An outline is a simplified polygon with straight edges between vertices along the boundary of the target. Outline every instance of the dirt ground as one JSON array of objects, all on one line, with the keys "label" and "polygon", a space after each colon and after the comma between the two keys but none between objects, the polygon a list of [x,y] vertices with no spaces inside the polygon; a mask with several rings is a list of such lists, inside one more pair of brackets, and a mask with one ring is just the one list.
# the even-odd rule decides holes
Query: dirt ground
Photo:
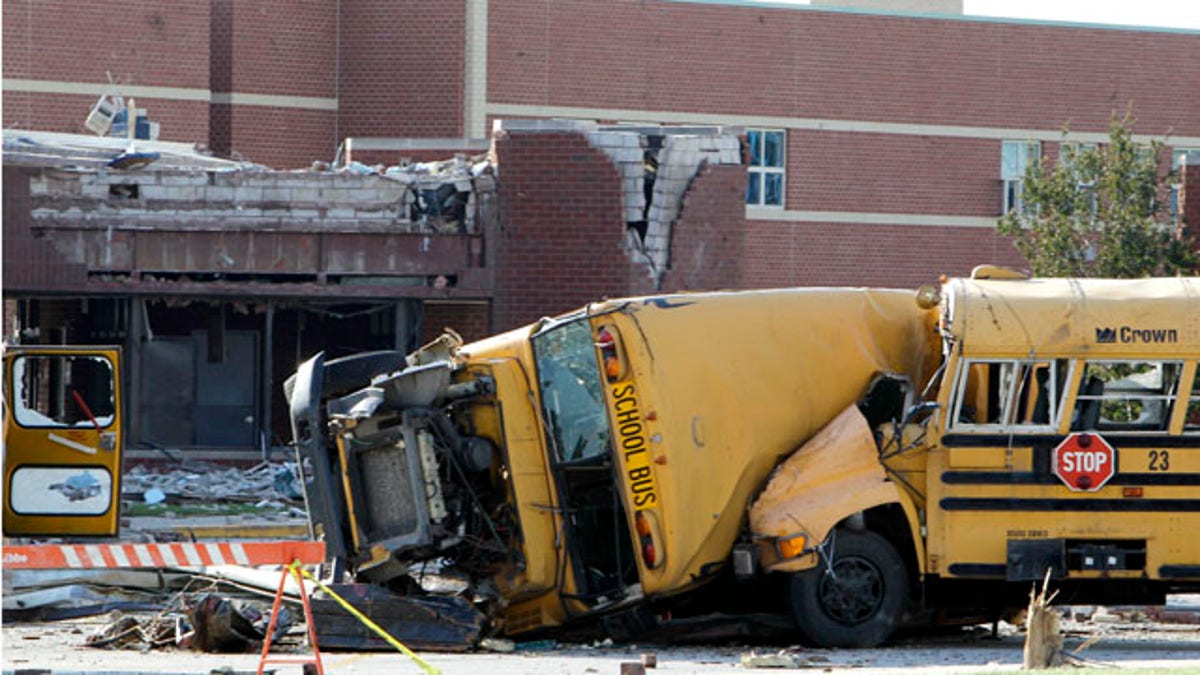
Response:
[{"label": "dirt ground", "polygon": [[[557,644],[547,649],[509,653],[421,654],[430,664],[445,673],[492,675],[523,674],[539,675],[620,673],[620,663],[640,660],[643,654],[655,654],[658,667],[648,673],[715,673],[780,672],[776,669],[743,667],[745,657],[782,654],[791,660],[791,667],[813,672],[894,673],[975,673],[1019,670],[1024,637],[1013,625],[1001,624],[998,638],[985,626],[908,637],[883,648],[858,650],[811,650],[789,645],[747,647],[738,645],[695,647],[666,647],[654,645],[599,645]],[[84,646],[85,638],[106,623],[105,616],[50,623],[10,624],[3,626],[3,666],[5,673],[43,669],[58,673],[206,673],[224,667],[254,672],[259,664],[257,654],[205,654],[171,649],[146,652],[100,650]],[[1068,653],[1086,642],[1090,643],[1078,656],[1082,662],[1105,669],[1137,667],[1200,673],[1200,625],[1164,624],[1137,620],[1118,623],[1064,621],[1065,642]],[[325,672],[335,674],[422,673],[420,666],[400,653],[340,653],[323,654]],[[279,673],[300,673],[299,664],[275,665]]]}]

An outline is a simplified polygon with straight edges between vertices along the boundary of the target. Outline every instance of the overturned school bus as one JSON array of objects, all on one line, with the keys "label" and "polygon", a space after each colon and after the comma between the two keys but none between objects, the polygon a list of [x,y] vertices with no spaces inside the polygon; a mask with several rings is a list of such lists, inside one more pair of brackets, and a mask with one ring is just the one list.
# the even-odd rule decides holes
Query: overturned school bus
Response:
[{"label": "overturned school bus", "polygon": [[333,553],[364,581],[401,581],[413,562],[438,559],[475,579],[503,631],[515,634],[587,618],[602,619],[611,630],[641,630],[707,608],[757,610],[781,597],[803,638],[818,645],[877,645],[907,617],[963,611],[989,616],[1024,604],[1030,581],[1050,572],[1070,601],[1155,601],[1171,589],[1200,585],[1197,501],[1189,496],[1200,482],[1200,404],[1190,398],[1197,376],[1200,284],[1188,279],[1121,281],[985,279],[987,271],[920,292],[829,288],[675,295],[606,301],[466,346],[449,334],[409,356],[385,351],[326,362],[319,356],[302,365],[289,385],[297,449],[313,470],[307,491],[311,517]]}]

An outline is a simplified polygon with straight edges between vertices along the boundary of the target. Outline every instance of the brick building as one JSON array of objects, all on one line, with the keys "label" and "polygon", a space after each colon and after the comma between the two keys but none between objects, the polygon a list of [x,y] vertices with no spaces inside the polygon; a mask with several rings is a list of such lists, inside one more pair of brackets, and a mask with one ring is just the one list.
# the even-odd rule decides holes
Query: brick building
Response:
[{"label": "brick building", "polygon": [[[1132,112],[1142,137],[1169,136],[1165,172],[1200,146],[1200,34],[834,8],[684,1],[615,2],[504,0],[211,1],[197,4],[145,0],[119,12],[104,4],[11,0],[3,16],[4,128],[78,133],[90,107],[105,93],[134,98],[161,127],[162,140],[206,145],[215,155],[291,170],[336,157],[386,165],[490,152],[497,172],[494,219],[463,233],[398,231],[339,220],[337,191],[275,217],[276,225],[246,224],[245,209],[271,210],[269,204],[229,201],[202,227],[162,208],[104,202],[118,213],[105,223],[55,212],[52,169],[5,157],[5,334],[38,323],[62,338],[83,341],[145,341],[130,325],[148,299],[153,329],[170,331],[200,351],[214,324],[247,332],[256,380],[245,388],[260,419],[252,436],[281,432],[277,380],[301,357],[334,339],[341,350],[405,345],[448,324],[470,337],[512,327],[600,296],[682,289],[839,284],[909,287],[986,262],[1021,265],[1010,243],[994,234],[995,219],[1020,196],[1019,175],[1032,156],[1056,157],[1062,142],[1101,143],[1112,116]],[[656,125],[740,129],[748,166],[680,160],[681,190],[636,214],[643,172],[636,155],[680,134]],[[619,153],[604,140],[605,127],[537,122],[559,118],[642,126],[634,153]],[[272,241],[294,265],[280,272],[277,258],[241,254],[251,242]],[[195,253],[171,257],[150,244],[158,235]],[[236,188],[216,169],[207,171],[206,186]],[[99,256],[113,236],[130,256]],[[160,181],[164,173],[153,170],[127,182]],[[120,319],[99,321],[107,302]]]}]

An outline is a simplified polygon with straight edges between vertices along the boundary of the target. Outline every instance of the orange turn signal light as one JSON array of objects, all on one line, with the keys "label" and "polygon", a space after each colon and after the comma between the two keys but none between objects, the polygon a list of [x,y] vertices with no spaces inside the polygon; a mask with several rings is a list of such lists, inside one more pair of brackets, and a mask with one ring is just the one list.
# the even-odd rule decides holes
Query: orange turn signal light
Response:
[{"label": "orange turn signal light", "polygon": [[620,363],[616,356],[606,356],[604,360],[604,368],[606,377],[611,381],[616,380],[620,374]]},{"label": "orange turn signal light", "polygon": [[651,530],[649,522],[643,512],[640,511],[635,514],[635,528],[639,536],[645,537],[651,535]]},{"label": "orange turn signal light", "polygon": [[776,546],[780,556],[784,559],[789,559],[798,557],[806,551],[808,542],[807,535],[802,533],[777,540]]}]

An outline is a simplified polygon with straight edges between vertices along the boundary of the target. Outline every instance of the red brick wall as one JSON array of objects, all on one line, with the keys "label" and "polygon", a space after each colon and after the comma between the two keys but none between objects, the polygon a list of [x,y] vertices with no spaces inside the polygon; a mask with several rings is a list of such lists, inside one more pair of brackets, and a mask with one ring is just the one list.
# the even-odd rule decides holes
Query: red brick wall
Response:
[{"label": "red brick wall", "polygon": [[49,241],[33,237],[30,227],[32,220],[29,174],[13,167],[3,167],[3,235],[4,263],[1,267],[3,276],[2,283],[5,294],[36,291],[47,291],[63,285],[69,287],[82,285],[86,279],[85,265],[68,263],[55,249]]},{"label": "red brick wall", "polygon": [[1189,236],[1200,239],[1200,163],[1180,166],[1179,207],[1183,231]]},{"label": "red brick wall", "polygon": [[119,7],[106,3],[78,2],[74,0],[5,0],[4,5],[3,34],[3,74],[5,78],[55,80],[103,84],[108,82],[106,71],[120,84],[208,88],[209,5],[204,2],[132,2]]},{"label": "red brick wall", "polygon": [[418,344],[425,344],[441,335],[446,327],[456,331],[467,343],[486,337],[493,333],[489,326],[490,308],[486,303],[473,304],[461,303],[456,304],[425,302],[423,306],[422,334]]},{"label": "red brick wall", "polygon": [[[107,3],[76,2],[71,0],[7,0],[3,8],[3,78],[108,84],[108,72],[118,84],[208,89],[209,66],[209,5],[204,2],[163,3],[139,2],[118,6]],[[84,132],[83,122],[98,96],[63,94],[28,94],[5,90],[2,122],[8,127],[73,132]],[[207,102],[139,98],[138,105],[149,110],[152,120],[161,122],[163,140],[204,141],[207,135]]]},{"label": "red brick wall", "polygon": [[465,0],[443,0],[436,2],[417,0],[356,0],[340,4],[341,66],[338,93],[340,106],[337,136],[452,137],[461,136],[465,55]]},{"label": "red brick wall", "polygon": [[231,147],[233,155],[278,169],[309,168],[315,160],[332,161],[337,150],[333,134],[334,114],[328,111],[310,110],[251,105],[232,106],[232,124]]},{"label": "red brick wall", "polygon": [[333,98],[335,94],[337,3],[332,0],[297,2],[293,0],[233,0],[233,91],[261,94],[324,97]]},{"label": "red brick wall", "polygon": [[[213,92],[308,97],[332,99],[336,96],[335,74],[337,70],[337,4],[331,0],[297,3],[290,0],[213,0]],[[331,160],[337,145],[335,111],[239,104],[232,107],[229,123],[228,154],[279,168],[309,167],[314,160]],[[222,106],[214,106],[214,121],[224,120]],[[213,148],[222,147],[215,138]]]},{"label": "red brick wall", "polygon": [[999,216],[1001,211],[1001,142],[997,140],[856,133],[835,133],[793,130],[788,133],[787,157],[789,165],[785,201],[788,209],[801,210],[984,216]]},{"label": "red brick wall", "polygon": [[629,262],[623,247],[625,232],[621,179],[607,155],[589,145],[583,135],[572,133],[514,133],[501,136],[495,140],[498,159],[499,236],[495,242],[496,290],[492,318],[492,331],[499,332],[577,307],[599,298],[625,296],[629,290]]},{"label": "red brick wall", "polygon": [[[712,290],[737,288],[741,286],[742,271],[748,263],[744,256],[744,237],[746,230],[744,199],[745,187],[745,169],[740,166],[717,166],[705,165],[693,180],[684,196],[679,216],[671,229],[670,261],[660,289],[666,292],[688,290]],[[649,287],[636,292],[655,292]]]},{"label": "red brick wall", "polygon": [[1133,105],[1142,133],[1200,134],[1193,101],[1178,92],[1195,90],[1200,81],[1185,65],[1200,62],[1200,41],[1186,34],[871,15],[808,9],[711,5],[683,2],[594,3],[587,0],[511,0],[489,4],[489,98],[490,102],[768,115],[1017,128],[1058,128],[1069,120],[1074,130],[1106,131],[1110,116]]},{"label": "red brick wall", "polygon": [[908,288],[935,281],[939,274],[966,275],[975,265],[988,263],[1021,267],[1026,266],[1009,241],[1001,237],[991,228],[977,228],[805,223],[795,222],[751,221],[746,228],[743,286],[749,288],[814,285],[865,286]]}]

